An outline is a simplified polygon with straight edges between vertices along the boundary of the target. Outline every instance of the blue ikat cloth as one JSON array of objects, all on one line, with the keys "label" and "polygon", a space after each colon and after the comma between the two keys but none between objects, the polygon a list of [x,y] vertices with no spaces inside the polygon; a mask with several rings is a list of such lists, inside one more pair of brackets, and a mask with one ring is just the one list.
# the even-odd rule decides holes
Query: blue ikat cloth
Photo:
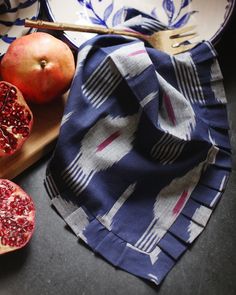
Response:
[{"label": "blue ikat cloth", "polygon": [[[150,47],[141,41],[119,36],[96,36],[82,45],[78,52],[77,67],[65,109],[57,144],[47,170],[45,185],[53,205],[78,238],[82,239],[93,251],[100,254],[113,265],[128,272],[159,284],[186,250],[202,232],[223,192],[230,174],[231,162],[226,103],[221,73],[214,48],[209,42],[203,42],[190,51],[176,56],[171,56]],[[129,22],[137,30],[144,32],[157,29],[157,21],[148,22],[148,27],[143,25],[148,16],[139,18],[139,24],[132,21],[133,10]]]}]

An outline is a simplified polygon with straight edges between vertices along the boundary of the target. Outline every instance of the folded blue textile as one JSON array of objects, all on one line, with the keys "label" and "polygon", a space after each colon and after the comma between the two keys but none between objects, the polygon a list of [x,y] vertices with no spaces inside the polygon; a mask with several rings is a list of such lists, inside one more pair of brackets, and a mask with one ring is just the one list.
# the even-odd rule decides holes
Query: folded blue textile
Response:
[{"label": "folded blue textile", "polygon": [[77,69],[71,88],[62,121],[58,141],[47,170],[45,186],[55,208],[77,236],[90,246],[93,251],[99,253],[112,264],[126,271],[159,284],[189,246],[204,229],[212,213],[224,190],[230,174],[231,162],[226,103],[221,73],[214,48],[209,42],[201,43],[189,52],[173,56],[154,49],[138,40],[116,36],[97,36],[82,45],[78,52]]}]

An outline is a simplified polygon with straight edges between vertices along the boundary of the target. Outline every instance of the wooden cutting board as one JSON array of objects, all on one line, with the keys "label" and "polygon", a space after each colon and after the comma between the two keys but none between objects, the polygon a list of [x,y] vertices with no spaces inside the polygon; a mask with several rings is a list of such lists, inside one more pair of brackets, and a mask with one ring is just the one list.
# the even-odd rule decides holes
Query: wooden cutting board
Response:
[{"label": "wooden cutting board", "polygon": [[0,178],[12,179],[18,175],[37,161],[43,156],[47,153],[52,150],[54,146],[59,133],[60,124],[63,114],[66,99],[67,95],[66,94],[59,99],[57,99],[53,102],[48,104],[38,105],[30,105],[34,118],[34,123],[31,135],[30,136],[19,151],[12,155],[0,158]]}]

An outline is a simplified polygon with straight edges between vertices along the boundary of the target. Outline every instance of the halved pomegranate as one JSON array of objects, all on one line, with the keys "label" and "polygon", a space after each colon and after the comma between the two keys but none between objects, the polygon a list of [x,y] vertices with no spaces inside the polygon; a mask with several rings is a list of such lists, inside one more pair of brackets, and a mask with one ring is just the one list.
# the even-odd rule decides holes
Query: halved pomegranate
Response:
[{"label": "halved pomegranate", "polygon": [[16,250],[25,246],[29,241],[31,237],[35,227],[35,207],[32,198],[25,193],[18,185],[14,183],[9,180],[4,179],[0,179],[0,254],[3,254],[12,251]]},{"label": "halved pomegranate", "polygon": [[4,81],[0,81],[0,156],[10,155],[16,152],[20,148],[30,135],[33,123],[33,116],[31,111],[29,107],[26,103],[19,89],[15,86],[9,83]]}]

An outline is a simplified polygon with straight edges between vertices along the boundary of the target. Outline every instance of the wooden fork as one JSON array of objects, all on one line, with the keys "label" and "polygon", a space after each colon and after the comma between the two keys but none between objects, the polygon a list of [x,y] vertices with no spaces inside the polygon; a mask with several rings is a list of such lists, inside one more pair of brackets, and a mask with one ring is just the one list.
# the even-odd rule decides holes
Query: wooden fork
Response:
[{"label": "wooden fork", "polygon": [[42,29],[48,29],[64,31],[70,31],[85,32],[101,34],[111,34],[127,36],[138,38],[148,42],[152,47],[160,50],[172,55],[175,55],[189,50],[197,44],[186,44],[185,42],[197,36],[196,32],[193,31],[196,26],[190,26],[177,29],[160,31],[152,34],[153,35],[145,35],[128,29],[120,30],[122,29],[106,28],[98,26],[89,26],[72,24],[57,22],[51,22],[40,20],[33,20],[25,19],[25,27],[30,27]]}]

